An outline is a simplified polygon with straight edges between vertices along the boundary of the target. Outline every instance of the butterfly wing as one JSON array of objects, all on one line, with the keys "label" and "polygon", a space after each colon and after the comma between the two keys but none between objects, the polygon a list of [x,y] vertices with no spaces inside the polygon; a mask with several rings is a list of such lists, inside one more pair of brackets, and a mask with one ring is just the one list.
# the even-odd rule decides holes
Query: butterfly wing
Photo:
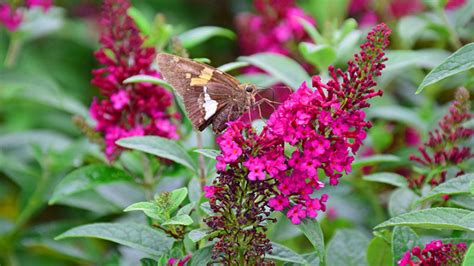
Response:
[{"label": "butterfly wing", "polygon": [[[157,61],[159,69],[165,80],[172,85],[183,99],[186,111],[194,127],[202,131],[213,122],[215,117],[223,117],[219,115],[223,110],[232,110],[233,100],[236,93],[241,93],[239,86],[239,82],[233,77],[219,70],[207,65],[203,64],[185,58],[163,53],[157,54]],[[235,115],[227,114],[229,117]]]}]

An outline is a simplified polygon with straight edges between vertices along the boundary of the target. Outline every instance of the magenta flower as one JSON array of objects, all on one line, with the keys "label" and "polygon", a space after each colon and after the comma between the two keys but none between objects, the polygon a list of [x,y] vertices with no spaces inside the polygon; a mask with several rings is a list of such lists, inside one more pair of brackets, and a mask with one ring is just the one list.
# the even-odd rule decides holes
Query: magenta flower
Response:
[{"label": "magenta flower", "polygon": [[421,0],[392,0],[389,6],[389,11],[391,15],[397,18],[398,18],[412,14],[415,14],[421,12],[424,8],[424,6]]},{"label": "magenta flower", "polygon": [[[463,174],[462,163],[471,159],[473,157],[470,146],[462,142],[471,139],[474,134],[474,129],[463,126],[463,123],[474,117],[474,114],[470,111],[469,93],[466,89],[462,88],[457,90],[455,97],[456,99],[451,105],[448,112],[438,124],[438,128],[433,131],[429,132],[429,140],[419,148],[420,155],[411,155],[409,159],[417,162],[426,168],[431,169],[440,169],[441,166],[444,170],[438,174],[433,176],[429,183],[434,186],[444,182],[446,179],[446,171],[449,166],[454,166],[458,168],[457,176]],[[421,187],[425,182],[425,176],[408,179],[412,187]]]},{"label": "magenta flower", "polygon": [[181,259],[177,258],[170,258],[167,263],[167,266],[182,266],[186,265],[187,262],[192,258],[192,254],[188,254],[190,255],[186,255],[185,257]]},{"label": "magenta flower", "polygon": [[23,18],[23,14],[20,10],[16,9],[12,9],[11,6],[7,3],[0,3],[0,24],[2,24],[11,32],[16,31],[19,26],[21,25]]},{"label": "magenta flower", "polygon": [[272,249],[264,234],[264,222],[273,221],[269,217],[271,211],[283,211],[293,224],[299,224],[303,219],[316,217],[320,211],[325,211],[328,195],[315,196],[316,192],[325,187],[327,182],[331,185],[337,185],[342,174],[351,172],[351,164],[366,135],[366,131],[371,125],[365,118],[365,114],[361,109],[369,107],[367,100],[383,93],[374,89],[375,84],[374,77],[381,75],[385,59],[384,50],[388,45],[390,30],[385,24],[380,24],[369,33],[366,43],[361,46],[361,52],[355,56],[355,60],[348,63],[348,69],[345,73],[339,69],[329,68],[332,79],[324,84],[319,77],[313,77],[312,90],[304,83],[273,113],[261,132],[257,134],[250,125],[239,120],[230,122],[229,126],[217,140],[222,152],[217,158],[217,167],[218,175],[211,185],[220,189],[209,198],[211,208],[215,214],[206,219],[206,223],[216,234],[218,239],[214,248],[214,257],[225,263],[238,263],[236,255],[245,250],[245,258],[252,258],[249,264],[265,263],[264,254]]},{"label": "magenta flower", "polygon": [[466,4],[466,0],[448,0],[448,2],[446,4],[445,8],[449,10],[456,9],[457,9]]},{"label": "magenta flower", "polygon": [[409,250],[405,253],[401,260],[397,261],[399,266],[430,266],[434,265],[438,266],[459,265],[461,264],[465,253],[467,248],[465,243],[457,243],[459,244],[447,243],[443,244],[441,240],[434,240],[424,246],[423,251],[419,246],[414,247],[411,251]]},{"label": "magenta flower", "polygon": [[25,3],[26,7],[18,6],[12,6],[7,3],[0,3],[0,25],[2,24],[6,27],[8,31],[13,32],[17,30],[20,26],[23,21],[24,17],[24,13],[26,10],[26,8],[30,8],[38,6],[43,8],[46,13],[53,4],[53,0],[27,0]]},{"label": "magenta flower", "polygon": [[[294,50],[289,47],[303,41],[312,41],[306,33],[299,20],[303,19],[314,25],[315,23],[314,19],[304,13],[304,11],[296,6],[293,0],[272,0],[268,1],[262,0],[255,0],[254,4],[257,14],[242,14],[237,17],[236,24],[238,35],[239,46],[243,55],[249,55],[264,52],[270,52],[285,55],[298,60],[302,57]],[[245,70],[248,72],[260,72],[256,68],[250,67]],[[310,64],[304,64],[305,68],[310,69]]]},{"label": "magenta flower", "polygon": [[52,6],[53,2],[53,0],[26,0],[26,5],[28,8],[35,7],[41,7],[45,10],[43,11],[48,11],[51,6]]},{"label": "magenta flower", "polygon": [[97,121],[96,130],[103,133],[106,145],[105,152],[108,158],[112,160],[119,154],[120,150],[114,142],[121,138],[133,136],[154,135],[174,139],[178,138],[175,125],[171,122],[171,118],[178,118],[177,114],[172,114],[167,110],[172,104],[172,94],[164,88],[147,83],[123,84],[124,79],[134,75],[145,74],[159,77],[159,74],[152,66],[155,55],[155,49],[151,47],[143,47],[143,39],[133,21],[127,14],[130,3],[126,0],[112,1],[108,0],[104,3],[101,23],[104,27],[100,41],[103,47],[95,54],[96,58],[104,67],[94,70],[92,84],[100,88],[103,99],[94,99],[90,108],[91,116]]},{"label": "magenta flower", "polygon": [[[400,18],[405,16],[417,14],[425,10],[425,6],[422,0],[391,0],[386,2],[386,4],[371,0],[351,0],[349,7],[349,15],[357,18],[358,22],[363,26],[367,26],[374,25],[383,19],[383,15],[389,15],[389,17]],[[448,0],[445,7],[446,10],[453,10],[461,7],[467,2],[464,0]],[[376,11],[380,11],[381,7],[380,6],[381,4],[386,6],[382,6],[382,10],[383,14],[377,14]]]},{"label": "magenta flower", "polygon": [[207,198],[212,198],[217,191],[218,191],[218,188],[213,186],[204,186],[204,191],[205,195],[203,195]]}]

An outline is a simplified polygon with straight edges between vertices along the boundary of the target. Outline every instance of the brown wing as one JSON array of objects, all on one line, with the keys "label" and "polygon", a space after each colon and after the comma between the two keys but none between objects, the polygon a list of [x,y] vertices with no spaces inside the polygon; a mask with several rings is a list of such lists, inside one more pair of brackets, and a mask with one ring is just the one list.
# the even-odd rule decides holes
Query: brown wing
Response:
[{"label": "brown wing", "polygon": [[187,90],[193,90],[192,86],[201,86],[212,80],[215,82],[224,84],[236,89],[238,89],[239,81],[230,75],[211,66],[185,58],[165,53],[159,53],[157,56],[157,63],[164,80],[171,84],[178,92],[182,97]]},{"label": "brown wing", "polygon": [[161,53],[157,55],[157,61],[159,69],[164,79],[174,87],[178,93],[183,99],[186,111],[194,127],[201,131],[212,123],[214,118],[231,103],[232,97],[239,89],[239,82],[233,77],[225,73],[210,66],[203,64],[184,58],[168,54]]},{"label": "brown wing", "polygon": [[188,116],[193,123],[194,127],[202,131],[212,123],[214,126],[216,118],[221,117],[220,113],[229,106],[232,106],[232,92],[233,88],[223,84],[210,81],[207,85],[201,86],[194,86],[192,90],[185,92],[184,101],[185,106]]}]

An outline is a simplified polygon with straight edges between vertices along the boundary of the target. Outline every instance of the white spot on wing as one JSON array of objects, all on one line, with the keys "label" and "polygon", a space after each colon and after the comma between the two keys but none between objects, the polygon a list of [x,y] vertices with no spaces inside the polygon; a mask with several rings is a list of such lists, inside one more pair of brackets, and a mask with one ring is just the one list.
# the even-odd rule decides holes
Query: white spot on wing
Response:
[{"label": "white spot on wing", "polygon": [[205,115],[204,119],[207,120],[216,113],[218,104],[217,101],[213,100],[207,92],[208,87],[204,86],[204,101],[203,106],[205,110]]}]

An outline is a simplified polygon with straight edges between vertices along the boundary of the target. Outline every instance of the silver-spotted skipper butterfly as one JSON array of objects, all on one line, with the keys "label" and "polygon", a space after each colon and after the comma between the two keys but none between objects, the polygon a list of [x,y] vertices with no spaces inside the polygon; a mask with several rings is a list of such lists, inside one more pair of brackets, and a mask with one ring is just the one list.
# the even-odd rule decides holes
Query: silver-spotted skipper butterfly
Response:
[{"label": "silver-spotted skipper butterfly", "polygon": [[194,127],[202,132],[208,126],[212,123],[214,132],[220,133],[227,127],[226,122],[235,120],[251,107],[255,105],[255,96],[257,92],[256,86],[252,84],[242,84],[236,79],[230,75],[208,65],[184,58],[169,54],[161,53],[157,55],[157,61],[159,69],[163,77],[169,84],[173,86],[178,93],[183,99],[186,111]]}]

